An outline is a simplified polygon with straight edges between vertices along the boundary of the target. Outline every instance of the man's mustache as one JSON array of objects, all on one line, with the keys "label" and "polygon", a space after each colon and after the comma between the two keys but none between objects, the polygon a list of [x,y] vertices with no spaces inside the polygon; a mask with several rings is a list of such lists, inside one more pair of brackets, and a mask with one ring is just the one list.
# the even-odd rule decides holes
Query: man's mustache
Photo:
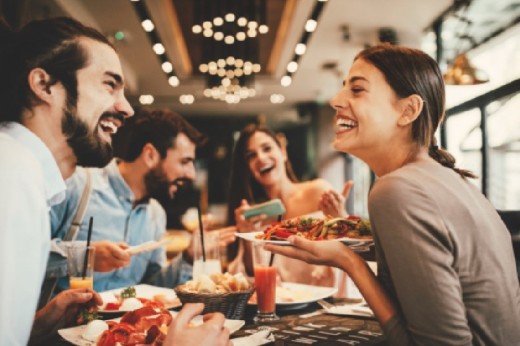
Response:
[{"label": "man's mustache", "polygon": [[120,112],[116,112],[106,111],[100,116],[100,120],[103,120],[109,118],[113,118],[121,122],[121,126],[123,126],[124,125],[126,120],[125,116],[121,113]]},{"label": "man's mustache", "polygon": [[193,187],[193,183],[194,183],[192,179],[186,178],[182,177],[184,178],[178,178],[171,182],[171,185],[175,185],[180,189],[187,189]]}]

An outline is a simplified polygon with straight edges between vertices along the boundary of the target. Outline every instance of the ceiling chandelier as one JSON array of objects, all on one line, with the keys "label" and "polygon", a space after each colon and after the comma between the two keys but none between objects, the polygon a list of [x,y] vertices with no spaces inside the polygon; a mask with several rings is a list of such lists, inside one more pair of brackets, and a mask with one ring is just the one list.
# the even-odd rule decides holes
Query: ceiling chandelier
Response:
[{"label": "ceiling chandelier", "polygon": [[259,63],[258,44],[258,35],[267,33],[269,29],[266,23],[266,0],[225,0],[221,1],[209,0],[197,0],[193,2],[196,9],[205,8],[205,11],[196,11],[195,23],[192,27],[193,34],[202,34],[205,38],[203,45],[203,61],[198,67],[199,71],[206,75],[207,87],[203,92],[206,97],[224,101],[228,103],[237,103],[244,99],[255,96],[256,92],[254,88],[254,74],[259,73],[262,69]]},{"label": "ceiling chandelier", "polygon": [[226,0],[222,1],[208,0],[199,0],[195,2],[196,8],[205,8],[205,11],[195,11],[199,14],[196,18],[196,23],[192,27],[193,34],[201,34],[205,37],[212,38],[217,41],[221,41],[229,45],[251,38],[257,37],[258,34],[265,34],[270,30],[266,23],[266,0]]}]

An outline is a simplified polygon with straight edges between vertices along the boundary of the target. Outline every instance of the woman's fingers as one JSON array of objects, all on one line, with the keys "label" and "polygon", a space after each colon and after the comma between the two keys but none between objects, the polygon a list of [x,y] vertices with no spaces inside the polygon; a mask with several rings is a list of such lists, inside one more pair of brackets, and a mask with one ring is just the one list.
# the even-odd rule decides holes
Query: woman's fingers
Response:
[{"label": "woman's fingers", "polygon": [[348,180],[344,185],[342,192],[342,195],[346,198],[344,199],[348,198],[349,195],[352,187],[353,186],[353,182],[352,180]]}]

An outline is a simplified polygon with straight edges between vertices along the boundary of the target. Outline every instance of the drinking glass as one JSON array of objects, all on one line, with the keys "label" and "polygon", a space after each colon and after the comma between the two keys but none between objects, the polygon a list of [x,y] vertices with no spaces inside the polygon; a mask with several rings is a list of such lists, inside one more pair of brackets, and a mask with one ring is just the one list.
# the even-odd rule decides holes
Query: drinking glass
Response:
[{"label": "drinking glass", "polygon": [[[87,247],[85,243],[72,243],[67,248],[67,264],[69,276],[69,282],[70,288],[89,288],[93,289],[93,281],[95,252],[95,248],[91,246],[88,247],[88,255],[87,252]],[[85,260],[85,255],[88,258]]]},{"label": "drinking glass", "polygon": [[275,312],[276,304],[276,281],[277,273],[276,268],[271,265],[270,266],[271,252],[264,250],[263,243],[257,242],[253,242],[252,246],[256,295],[257,299],[257,314],[253,319],[255,323],[259,324],[268,323],[279,319]]},{"label": "drinking glass", "polygon": [[204,231],[204,233],[205,261],[204,260],[202,252],[202,245],[200,239],[200,232],[197,231],[193,233],[193,249],[194,253],[193,272],[193,279],[196,280],[203,274],[210,275],[214,273],[221,273],[221,265],[219,243],[219,231]]}]

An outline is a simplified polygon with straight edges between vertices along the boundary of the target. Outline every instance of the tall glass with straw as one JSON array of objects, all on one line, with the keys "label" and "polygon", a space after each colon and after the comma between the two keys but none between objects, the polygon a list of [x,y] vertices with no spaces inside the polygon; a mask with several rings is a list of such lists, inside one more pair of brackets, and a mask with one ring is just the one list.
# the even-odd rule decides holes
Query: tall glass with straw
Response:
[{"label": "tall glass with straw", "polygon": [[93,289],[93,276],[94,270],[95,248],[90,244],[93,222],[92,216],[89,221],[89,226],[86,246],[83,242],[74,242],[69,246],[67,248],[67,254],[68,256],[67,261],[69,276],[69,282],[70,288],[89,288]]}]

